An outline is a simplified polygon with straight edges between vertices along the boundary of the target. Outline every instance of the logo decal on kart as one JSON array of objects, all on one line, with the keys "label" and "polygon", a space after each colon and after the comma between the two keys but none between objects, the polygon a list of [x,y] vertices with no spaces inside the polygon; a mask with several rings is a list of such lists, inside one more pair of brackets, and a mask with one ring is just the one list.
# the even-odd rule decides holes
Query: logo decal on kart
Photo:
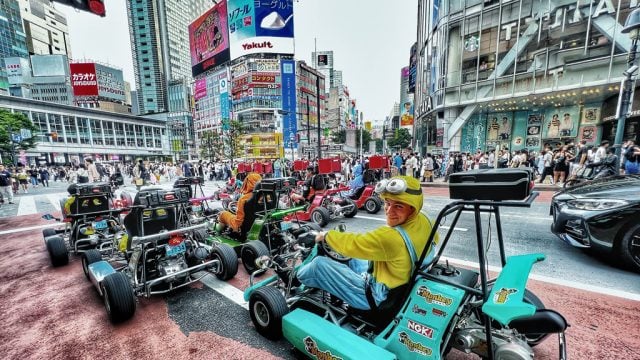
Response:
[{"label": "logo decal on kart", "polygon": [[399,342],[405,346],[409,351],[418,353],[425,356],[430,356],[432,353],[432,349],[418,342],[411,340],[406,332],[401,332],[399,335]]},{"label": "logo decal on kart", "polygon": [[312,357],[319,360],[344,360],[341,358],[333,355],[329,350],[323,351],[319,349],[315,340],[309,336],[306,336],[303,340],[305,347],[306,352]]},{"label": "logo decal on kart", "polygon": [[494,294],[494,302],[497,304],[503,304],[507,302],[510,295],[518,292],[518,290],[513,288],[501,288],[499,291]]},{"label": "logo decal on kart", "polygon": [[427,311],[426,310],[419,307],[417,306],[419,305],[414,304],[413,309],[412,307],[412,312],[417,314],[425,316],[427,315]]},{"label": "logo decal on kart", "polygon": [[418,334],[427,338],[432,339],[434,330],[431,328],[425,325],[416,322],[411,320],[408,320],[408,324],[407,325],[408,329]]},{"label": "logo decal on kart", "polygon": [[417,292],[417,294],[425,299],[428,303],[433,303],[445,306],[450,306],[454,299],[437,294],[432,293],[428,288],[424,286],[420,286]]},{"label": "logo decal on kart", "polygon": [[432,308],[432,314],[438,316],[442,317],[446,317],[447,315],[448,314],[444,311],[440,309],[434,308]]}]

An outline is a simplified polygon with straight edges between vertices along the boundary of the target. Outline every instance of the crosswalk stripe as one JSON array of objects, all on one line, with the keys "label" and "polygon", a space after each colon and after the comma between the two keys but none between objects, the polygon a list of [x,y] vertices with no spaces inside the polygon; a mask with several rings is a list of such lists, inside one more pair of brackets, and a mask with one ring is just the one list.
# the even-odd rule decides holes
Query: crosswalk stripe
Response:
[{"label": "crosswalk stripe", "polygon": [[63,196],[66,193],[57,193],[55,194],[48,194],[47,197],[49,201],[57,211],[60,211],[61,209],[59,202],[59,201]]},{"label": "crosswalk stripe", "polygon": [[21,196],[19,202],[20,200],[17,216],[19,216],[33,214],[37,213],[36,205],[35,200],[35,196]]}]

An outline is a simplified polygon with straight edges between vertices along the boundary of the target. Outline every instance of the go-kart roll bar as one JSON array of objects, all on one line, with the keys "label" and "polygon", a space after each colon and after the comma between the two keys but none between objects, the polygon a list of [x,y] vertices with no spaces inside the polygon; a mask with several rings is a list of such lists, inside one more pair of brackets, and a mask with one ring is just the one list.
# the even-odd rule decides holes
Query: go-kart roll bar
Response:
[{"label": "go-kart roll bar", "polygon": [[[527,198],[521,201],[464,200],[455,201],[447,205],[439,212],[427,242],[421,253],[419,258],[415,265],[410,281],[414,283],[418,275],[429,276],[422,268],[422,264],[426,257],[428,252],[434,241],[437,230],[445,217],[450,214],[454,213],[456,214],[444,239],[443,239],[437,254],[434,257],[432,261],[428,264],[427,268],[436,263],[440,257],[463,211],[473,211],[475,220],[477,246],[482,290],[481,292],[461,285],[444,281],[448,284],[466,290],[474,290],[471,292],[486,300],[488,294],[487,289],[488,284],[487,273],[487,266],[484,254],[485,249],[482,231],[481,213],[486,212],[495,214],[496,227],[501,261],[501,265],[504,267],[506,263],[506,257],[504,249],[504,242],[501,225],[499,207],[530,207],[534,200],[540,194],[537,192],[532,192]],[[487,339],[487,353],[493,358],[491,327],[491,319],[484,313],[482,314],[485,325],[485,332]]]},{"label": "go-kart roll bar", "polygon": [[172,235],[179,234],[206,227],[211,225],[210,221],[206,221],[200,224],[181,228],[169,231],[159,233],[145,236],[134,236],[131,241],[132,241],[132,246],[139,243],[153,241],[165,238]]}]

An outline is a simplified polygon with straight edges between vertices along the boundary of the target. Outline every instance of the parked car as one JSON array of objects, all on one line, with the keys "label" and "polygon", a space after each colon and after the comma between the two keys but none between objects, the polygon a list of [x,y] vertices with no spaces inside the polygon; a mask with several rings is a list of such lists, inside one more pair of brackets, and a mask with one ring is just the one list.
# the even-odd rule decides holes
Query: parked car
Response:
[{"label": "parked car", "polygon": [[553,220],[551,231],[563,240],[574,247],[592,249],[607,253],[634,270],[640,272],[640,176],[635,175],[609,177],[582,184],[558,193],[553,197],[550,210]]}]

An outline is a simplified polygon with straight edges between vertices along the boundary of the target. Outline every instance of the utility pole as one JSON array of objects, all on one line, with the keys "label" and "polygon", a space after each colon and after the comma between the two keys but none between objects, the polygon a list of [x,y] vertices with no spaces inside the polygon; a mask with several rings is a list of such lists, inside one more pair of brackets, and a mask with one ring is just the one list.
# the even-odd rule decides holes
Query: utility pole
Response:
[{"label": "utility pole", "polygon": [[12,157],[12,161],[14,166],[17,166],[17,161],[15,153],[15,145],[16,145],[13,139],[13,131],[11,126],[9,125],[8,129],[10,141],[11,151]]},{"label": "utility pole", "polygon": [[316,69],[316,88],[317,94],[316,92],[317,98],[317,143],[318,141],[317,158],[320,159],[321,157],[321,127],[320,118],[321,114],[320,103],[320,78],[319,74]]},{"label": "utility pole", "polygon": [[362,110],[359,114],[360,118],[360,156],[362,158],[364,157],[363,148],[363,130],[364,126],[363,119],[363,113]]},{"label": "utility pole", "polygon": [[[309,96],[310,95],[306,94],[306,107],[307,127],[307,142],[309,150],[311,148],[310,145],[311,145],[310,140],[310,111]],[[309,156],[310,158],[310,153]]]}]

